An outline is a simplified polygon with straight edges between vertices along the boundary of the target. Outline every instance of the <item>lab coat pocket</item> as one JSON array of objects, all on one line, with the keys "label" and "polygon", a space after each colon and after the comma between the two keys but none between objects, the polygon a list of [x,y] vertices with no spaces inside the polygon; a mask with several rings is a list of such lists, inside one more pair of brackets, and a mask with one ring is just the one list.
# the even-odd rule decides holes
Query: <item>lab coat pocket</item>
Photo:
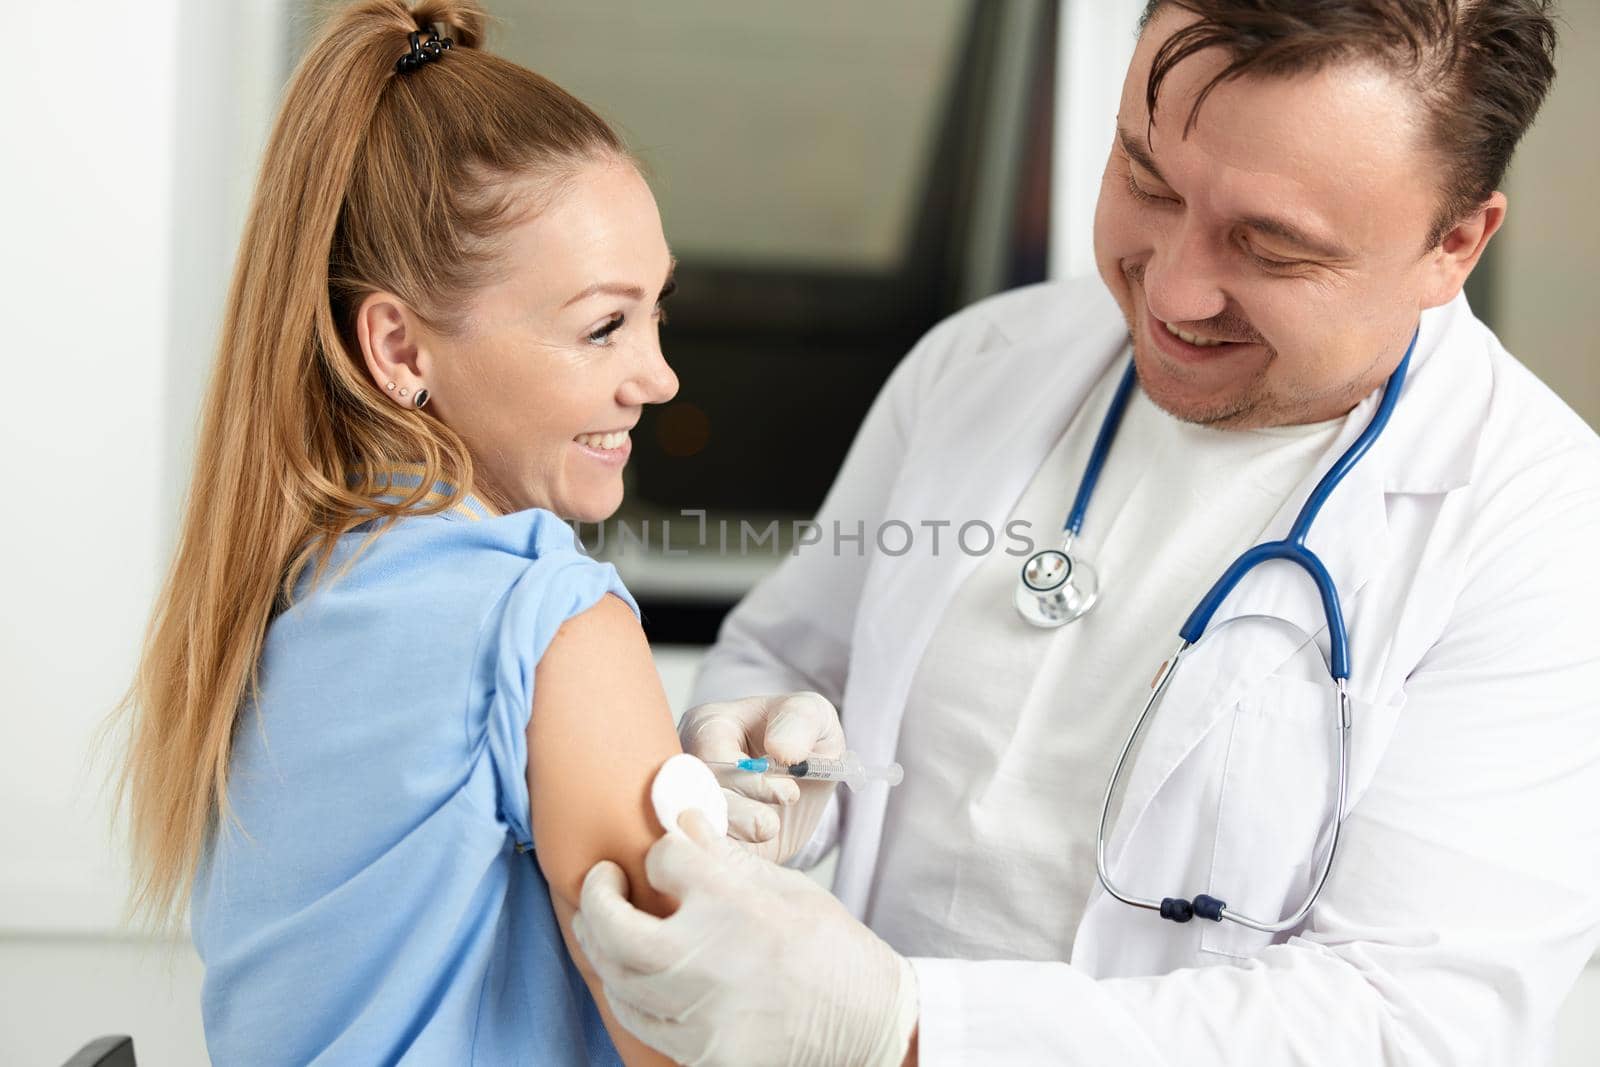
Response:
[{"label": "lab coat pocket", "polygon": [[[1208,894],[1224,901],[1231,910],[1264,922],[1278,922],[1298,909],[1313,886],[1326,849],[1336,797],[1339,734],[1337,693],[1332,684],[1274,675],[1247,692],[1234,708],[1231,733],[1223,770]],[[1245,958],[1291,935],[1259,932],[1232,922],[1202,921],[1201,950]],[[1358,702],[1352,702],[1352,719],[1360,721]]]}]

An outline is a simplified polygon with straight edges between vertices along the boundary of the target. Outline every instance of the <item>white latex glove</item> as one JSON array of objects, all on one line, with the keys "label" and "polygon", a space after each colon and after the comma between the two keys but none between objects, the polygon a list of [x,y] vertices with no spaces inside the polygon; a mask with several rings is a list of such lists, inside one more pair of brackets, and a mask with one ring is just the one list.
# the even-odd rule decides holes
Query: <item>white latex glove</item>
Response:
[{"label": "white latex glove", "polygon": [[[706,761],[730,763],[749,757],[767,756],[789,765],[813,757],[838,758],[845,750],[845,738],[836,709],[825,697],[811,691],[790,694],[758,696],[700,705],[683,714],[678,731],[684,750]],[[729,805],[729,834],[756,854],[786,864],[808,842],[818,826],[837,783],[769,778],[751,772],[732,775],[720,774]]]},{"label": "white latex glove", "polygon": [[912,966],[852,916],[835,897],[803,873],[774,865],[714,833],[698,811],[689,811],[679,821],[689,838],[669,833],[652,846],[646,861],[647,878],[656,889],[682,902],[675,914],[663,920],[636,909],[628,902],[626,875],[607,860],[588,871],[573,926],[575,937],[600,978],[613,1015],[630,1032],[674,1060],[687,1065],[901,1067],[918,1018],[917,982]]}]

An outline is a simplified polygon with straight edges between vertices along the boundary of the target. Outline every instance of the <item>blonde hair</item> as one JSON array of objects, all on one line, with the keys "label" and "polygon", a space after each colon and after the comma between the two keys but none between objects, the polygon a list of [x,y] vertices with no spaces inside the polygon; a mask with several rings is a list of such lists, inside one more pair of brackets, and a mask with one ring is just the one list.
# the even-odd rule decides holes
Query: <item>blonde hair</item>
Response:
[{"label": "blonde hair", "polygon": [[[580,101],[533,72],[479,50],[486,16],[471,0],[364,0],[333,12],[289,81],[265,154],[230,286],[215,368],[206,393],[191,485],[174,560],[154,609],[136,676],[112,723],[128,727],[128,752],[118,782],[118,800],[127,807],[135,871],[130,911],[165,926],[178,918],[210,832],[226,817],[230,752],[241,709],[256,694],[258,661],[270,620],[311,564],[319,579],[338,538],[376,516],[382,526],[407,511],[435,512],[456,505],[473,482],[473,462],[459,436],[423,412],[397,405],[373,384],[354,338],[354,315],[365,295],[392,291],[432,330],[458,331],[463,298],[492,270],[496,235],[528,206],[508,183],[554,188],[589,160],[628,157],[612,128]],[[438,60],[404,75],[395,69],[414,31],[436,27],[453,45]],[[399,504],[380,501],[391,468],[420,464],[422,483]],[[429,493],[440,482],[453,487],[444,499]]]}]

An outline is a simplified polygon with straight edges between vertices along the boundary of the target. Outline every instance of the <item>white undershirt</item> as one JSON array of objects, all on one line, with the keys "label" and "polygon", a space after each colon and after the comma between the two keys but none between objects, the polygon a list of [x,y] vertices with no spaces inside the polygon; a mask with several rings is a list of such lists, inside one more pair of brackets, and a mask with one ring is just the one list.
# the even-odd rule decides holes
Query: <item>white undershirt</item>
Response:
[{"label": "white undershirt", "polygon": [[[1101,601],[1087,617],[1056,630],[1035,629],[1020,618],[1012,602],[1021,562],[999,545],[961,586],[936,627],[909,692],[897,756],[905,769],[905,783],[891,792],[869,925],[904,955],[941,957],[1067,960],[1094,878],[1095,832],[1107,774],[1151,678],[1196,602],[1237,555],[1259,539],[1276,512],[1331,444],[1343,421],[1256,431],[1223,431],[1179,422],[1135,390],[1073,550],[1099,570]],[[1125,363],[1119,359],[1103,376],[1027,487],[1009,520],[1026,520],[1038,548],[1054,545]]]}]

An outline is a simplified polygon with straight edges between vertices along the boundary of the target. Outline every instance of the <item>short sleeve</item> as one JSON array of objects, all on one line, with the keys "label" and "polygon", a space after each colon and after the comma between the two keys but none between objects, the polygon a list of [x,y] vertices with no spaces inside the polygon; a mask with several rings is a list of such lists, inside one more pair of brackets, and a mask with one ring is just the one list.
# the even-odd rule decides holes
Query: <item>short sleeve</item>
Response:
[{"label": "short sleeve", "polygon": [[564,622],[594,607],[607,593],[616,594],[638,615],[638,608],[612,565],[592,560],[569,546],[543,550],[521,572],[486,625],[482,646],[488,652],[491,683],[483,725],[483,741],[492,766],[498,812],[521,849],[532,848],[530,804],[526,776],[527,759],[526,732],[532,709],[537,665]]}]

